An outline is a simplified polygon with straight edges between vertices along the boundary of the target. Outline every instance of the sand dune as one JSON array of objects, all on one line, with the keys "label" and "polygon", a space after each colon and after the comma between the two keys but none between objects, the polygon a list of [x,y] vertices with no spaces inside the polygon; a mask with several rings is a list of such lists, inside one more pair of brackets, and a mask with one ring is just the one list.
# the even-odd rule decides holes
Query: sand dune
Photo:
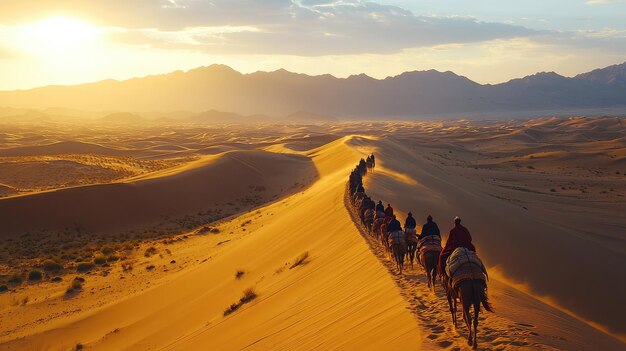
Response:
[{"label": "sand dune", "polygon": [[[514,350],[518,349],[621,350],[625,345],[611,335],[593,327],[582,319],[593,320],[619,335],[623,328],[618,291],[624,290],[624,175],[621,169],[624,145],[622,119],[567,119],[495,122],[451,121],[420,123],[397,122],[361,123],[321,126],[244,127],[238,132],[216,128],[204,133],[202,128],[176,130],[156,138],[153,145],[182,146],[201,155],[194,161],[131,178],[125,183],[75,188],[0,200],[0,218],[10,233],[29,229],[28,221],[40,227],[62,227],[80,218],[87,228],[117,231],[118,226],[132,226],[185,212],[203,211],[205,205],[218,206],[259,193],[276,195],[261,197],[260,203],[286,196],[271,204],[215,224],[220,234],[204,235],[192,228],[168,242],[148,241],[132,251],[134,270],[124,271],[117,262],[87,274],[84,292],[67,298],[64,283],[28,284],[0,296],[0,350],[42,349],[67,350],[80,343],[93,350],[315,349],[412,350],[463,350],[465,329],[453,330],[443,295],[427,291],[421,269],[409,270],[401,277],[388,265],[387,258],[361,234],[344,205],[344,190],[349,172],[361,156],[375,151],[379,166],[366,180],[368,194],[392,203],[403,220],[407,210],[416,214],[418,222],[430,212],[446,233],[452,216],[459,214],[472,233],[479,252],[491,271],[490,295],[497,313],[481,315],[479,342],[486,349]],[[244,290],[253,286],[258,296],[226,317],[223,310],[240,299]],[[143,251],[152,244],[161,254],[144,258]],[[243,145],[265,151],[231,151]],[[306,251],[308,256],[301,265],[291,266]],[[522,138],[515,130],[531,130]],[[241,279],[234,278],[238,269],[245,273]]]},{"label": "sand dune", "polygon": [[[609,234],[607,229],[596,235],[597,229],[615,225],[611,231],[620,230],[619,213],[625,211],[623,203],[594,203],[593,208],[586,207],[586,201],[552,196],[516,188],[493,187],[492,178],[471,167],[455,168],[434,162],[425,156],[432,153],[427,148],[389,138],[370,145],[377,147],[376,151],[386,172],[376,172],[366,181],[374,199],[384,198],[405,213],[411,211],[423,221],[430,212],[439,222],[443,231],[449,231],[451,219],[456,215],[460,215],[473,234],[482,255],[490,266],[498,266],[508,276],[527,284],[536,294],[552,296],[563,306],[587,318],[609,326],[616,333],[626,333],[623,312],[614,308],[622,303],[619,295],[610,292],[626,288],[626,274],[624,270],[624,245],[618,242],[618,234]],[[418,184],[416,188],[385,173],[406,173]],[[538,181],[522,173],[517,176],[516,185]]]},{"label": "sand dune", "polygon": [[[110,301],[100,309],[54,320],[47,326],[38,325],[35,329],[43,332],[0,345],[0,349],[20,349],[28,345],[53,346],[58,349],[71,347],[79,342],[94,350],[121,350],[154,349],[178,350],[235,349],[258,350],[276,349],[289,350],[338,349],[342,350],[419,349],[420,334],[413,317],[404,307],[405,303],[386,271],[369,252],[343,205],[344,180],[354,159],[360,156],[342,140],[309,152],[321,177],[311,188],[261,210],[262,217],[254,217],[257,226],[254,232],[227,246],[208,262],[185,272],[158,286],[121,301]],[[256,287],[258,298],[227,317],[222,316],[223,308],[240,298],[243,288]],[[302,266],[289,269],[290,262],[304,252],[310,252],[308,262]],[[241,282],[234,279],[233,274],[238,268],[248,271]],[[41,303],[39,307],[53,309],[59,298]],[[11,338],[30,335],[34,329],[17,331]],[[38,308],[36,303],[25,308]]]},{"label": "sand dune", "polygon": [[[231,207],[227,203],[238,203],[242,201],[256,201],[260,204],[262,198],[293,191],[295,182],[304,183],[316,174],[308,158],[255,151],[245,152],[235,152],[206,157],[198,161],[131,179],[127,182],[71,188],[0,200],[0,214],[3,225],[3,236],[39,230],[55,231],[79,226],[88,231],[107,232],[124,229],[140,227],[149,223],[161,221],[165,218],[191,214],[218,206]],[[263,187],[263,191],[252,192],[253,187]]]},{"label": "sand dune", "polygon": [[65,141],[61,142],[45,145],[19,147],[0,150],[0,156],[27,156],[48,155],[71,154],[95,154],[113,156],[126,156],[132,154],[133,152],[129,150],[123,150],[104,147],[99,145],[74,141]]}]

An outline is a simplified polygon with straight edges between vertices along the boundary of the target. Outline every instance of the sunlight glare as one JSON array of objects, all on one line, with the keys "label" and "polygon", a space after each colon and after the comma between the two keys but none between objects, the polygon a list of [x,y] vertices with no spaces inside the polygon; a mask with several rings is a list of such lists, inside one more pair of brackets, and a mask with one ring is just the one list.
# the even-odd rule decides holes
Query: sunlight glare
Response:
[{"label": "sunlight glare", "polygon": [[[22,26],[20,33],[20,45],[25,49],[32,52],[38,52],[46,54],[58,54],[62,53],[66,55],[75,54],[79,51],[93,44],[97,37],[98,33],[97,29],[77,19],[65,17],[52,17],[35,23]],[[72,53],[67,51],[74,51]]]}]

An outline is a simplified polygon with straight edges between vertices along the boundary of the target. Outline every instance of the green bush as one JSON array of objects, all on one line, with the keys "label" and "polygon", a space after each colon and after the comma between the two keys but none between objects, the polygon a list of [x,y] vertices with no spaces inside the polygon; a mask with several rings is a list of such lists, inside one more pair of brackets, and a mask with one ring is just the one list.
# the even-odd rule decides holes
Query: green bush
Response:
[{"label": "green bush", "polygon": [[33,270],[29,272],[28,276],[28,280],[31,281],[38,281],[42,280],[43,276],[43,274],[41,271],[37,270]]}]

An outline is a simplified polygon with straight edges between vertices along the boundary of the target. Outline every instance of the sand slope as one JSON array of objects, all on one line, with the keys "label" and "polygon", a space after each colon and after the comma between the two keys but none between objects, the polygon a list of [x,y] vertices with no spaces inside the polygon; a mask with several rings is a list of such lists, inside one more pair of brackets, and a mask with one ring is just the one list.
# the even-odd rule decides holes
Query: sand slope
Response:
[{"label": "sand slope", "polygon": [[[445,237],[452,226],[451,221],[455,215],[461,216],[472,234],[481,256],[489,266],[495,266],[518,282],[524,282],[536,295],[553,297],[560,305],[573,311],[585,318],[608,326],[618,334],[626,332],[622,310],[615,307],[623,304],[621,296],[613,292],[626,288],[623,249],[618,240],[597,233],[602,224],[598,223],[588,231],[556,224],[566,222],[575,223],[585,218],[596,222],[607,217],[593,215],[595,211],[617,212],[619,204],[605,205],[599,202],[590,206],[588,202],[551,197],[547,195],[519,191],[513,196],[527,207],[505,197],[509,193],[494,193],[487,175],[470,177],[474,171],[466,168],[457,170],[432,162],[430,149],[426,146],[390,137],[379,140],[375,145],[380,165],[376,172],[366,179],[366,187],[375,200],[382,199],[390,202],[401,212],[401,220],[404,220],[406,212],[411,211],[417,216],[418,223],[423,223],[427,214],[432,214]],[[521,174],[517,183],[534,181]]]},{"label": "sand slope", "polygon": [[[332,350],[415,350],[420,348],[420,335],[413,317],[405,308],[405,303],[387,272],[369,251],[343,205],[345,178],[360,154],[346,145],[346,137],[320,148],[309,151],[321,178],[311,188],[260,210],[263,215],[257,224],[261,227],[252,234],[226,247],[209,261],[175,277],[171,281],[122,301],[114,301],[99,310],[89,311],[67,318],[62,318],[42,328],[45,332],[0,345],[3,350],[23,349],[32,344],[52,350],[69,348],[79,341],[94,350],[204,350],[209,349],[232,350]],[[255,286],[259,297],[227,317],[222,316],[223,309],[240,298],[243,289]],[[306,251],[311,255],[306,264],[288,269],[294,258]],[[239,268],[248,272],[242,281],[235,280],[233,274]]]},{"label": "sand slope", "polygon": [[[0,200],[0,220],[3,224],[2,236],[43,229],[54,231],[79,226],[88,231],[112,231],[124,228],[136,227],[168,217],[194,213],[227,202],[247,201],[251,195],[277,194],[293,191],[295,182],[303,183],[315,175],[315,170],[311,162],[305,156],[276,154],[258,151],[240,151],[204,157],[195,162],[134,178],[127,182],[71,188]],[[252,191],[256,187],[263,187],[261,192]]]}]

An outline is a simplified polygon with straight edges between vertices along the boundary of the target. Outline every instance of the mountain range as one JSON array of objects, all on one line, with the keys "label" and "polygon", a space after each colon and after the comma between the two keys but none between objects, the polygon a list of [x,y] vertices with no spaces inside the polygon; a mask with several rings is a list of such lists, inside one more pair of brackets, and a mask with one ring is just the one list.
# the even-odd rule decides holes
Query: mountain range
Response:
[{"label": "mountain range", "polygon": [[150,111],[192,111],[200,114],[204,111],[228,111],[234,115],[305,116],[334,116],[342,118],[417,118],[424,116],[469,114],[473,115],[518,114],[528,111],[547,111],[619,108],[626,107],[626,62],[570,77],[565,77],[553,72],[543,72],[498,84],[480,84],[451,72],[440,72],[435,70],[406,72],[396,76],[378,79],[362,74],[340,79],[329,74],[314,76],[294,73],[283,70],[243,74],[223,65],[213,65],[195,69],[120,81],[110,80],[71,86],[50,86],[26,90],[0,91],[0,105],[22,108],[43,108],[59,107],[90,111],[120,111],[136,113]]}]

